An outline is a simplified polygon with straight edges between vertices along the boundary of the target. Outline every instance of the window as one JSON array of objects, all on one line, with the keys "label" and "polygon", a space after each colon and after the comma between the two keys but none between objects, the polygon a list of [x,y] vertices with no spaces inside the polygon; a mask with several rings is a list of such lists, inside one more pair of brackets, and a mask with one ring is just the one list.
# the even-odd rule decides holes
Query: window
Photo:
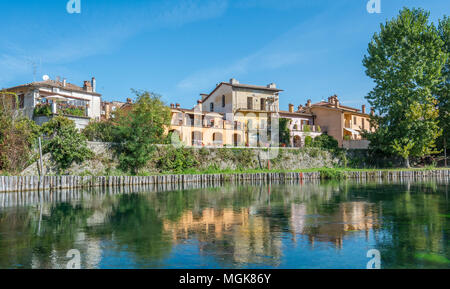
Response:
[{"label": "window", "polygon": [[225,107],[225,102],[226,98],[225,100],[225,95],[223,95],[222,98],[222,107]]},{"label": "window", "polygon": [[214,112],[214,103],[210,103],[210,112]]},{"label": "window", "polygon": [[355,115],[354,120],[354,125],[358,124],[357,123],[357,117]]},{"label": "window", "polygon": [[365,130],[365,120],[363,117],[362,122],[362,130]]},{"label": "window", "polygon": [[24,94],[20,94],[19,96],[18,94],[19,108],[22,109],[24,108]]},{"label": "window", "polygon": [[253,109],[253,99],[252,97],[248,97],[247,100],[247,109],[251,109],[249,110]]},{"label": "window", "polygon": [[260,109],[261,111],[265,111],[266,109],[266,103],[265,99],[262,98],[261,100],[260,107],[261,105]]}]

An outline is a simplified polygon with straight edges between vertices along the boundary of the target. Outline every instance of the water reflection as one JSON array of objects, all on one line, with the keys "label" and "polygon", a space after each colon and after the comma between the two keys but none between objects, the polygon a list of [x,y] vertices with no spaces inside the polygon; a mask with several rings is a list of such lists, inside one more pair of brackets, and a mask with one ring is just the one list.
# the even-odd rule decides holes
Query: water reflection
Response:
[{"label": "water reflection", "polygon": [[86,191],[72,190],[40,193],[0,194],[0,268],[64,268],[68,260],[66,254],[71,248],[81,251],[82,268],[165,268],[169,267],[194,268],[202,267],[219,268],[275,267],[286,268],[364,268],[367,261],[365,254],[368,249],[376,248],[381,251],[383,268],[449,268],[448,181],[435,180],[428,182],[369,183],[361,182],[314,182],[278,184],[252,183],[237,185],[216,185],[208,187],[192,184],[188,187],[176,186],[138,187],[105,191]]}]

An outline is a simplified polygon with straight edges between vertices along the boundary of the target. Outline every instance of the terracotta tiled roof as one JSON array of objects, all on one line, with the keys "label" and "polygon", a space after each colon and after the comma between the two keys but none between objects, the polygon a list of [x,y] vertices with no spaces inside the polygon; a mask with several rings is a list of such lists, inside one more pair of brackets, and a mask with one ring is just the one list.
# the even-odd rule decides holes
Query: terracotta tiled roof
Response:
[{"label": "terracotta tiled roof", "polygon": [[278,112],[280,113],[278,114],[282,115],[286,115],[301,116],[311,117],[314,115],[309,113],[296,111],[295,112],[283,111],[282,110]]},{"label": "terracotta tiled roof", "polygon": [[101,95],[99,93],[95,92],[90,92],[86,91],[83,87],[78,86],[71,83],[66,82],[65,88],[62,81],[50,80],[45,80],[47,81],[43,81],[33,82],[17,86],[9,88],[7,89],[11,89],[23,87],[29,87],[33,86],[38,87],[40,86],[55,87],[67,90],[74,91],[97,95]]},{"label": "terracotta tiled roof", "polygon": [[[322,102],[315,103],[311,105],[312,107],[316,106],[315,107],[319,106],[332,108],[336,108],[335,105],[325,101],[320,101]],[[344,109],[351,110],[357,112],[361,111],[360,110],[356,108],[351,108],[353,107],[346,106],[339,104],[339,108],[336,109]]]}]

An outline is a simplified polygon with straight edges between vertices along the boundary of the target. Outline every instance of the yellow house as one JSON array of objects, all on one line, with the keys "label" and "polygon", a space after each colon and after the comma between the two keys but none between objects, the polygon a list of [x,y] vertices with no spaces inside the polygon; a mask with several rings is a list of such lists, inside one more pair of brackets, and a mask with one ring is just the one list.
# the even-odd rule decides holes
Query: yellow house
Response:
[{"label": "yellow house", "polygon": [[[236,79],[232,79],[228,82],[220,82],[210,94],[201,94],[201,98],[194,109],[181,109],[178,104],[171,104],[172,120],[170,131],[179,136],[181,141],[186,145],[203,146],[269,146],[275,135],[270,129],[272,122],[278,121],[279,94],[282,90],[276,88],[274,83],[264,86],[241,84]],[[278,131],[275,136],[278,137]]]},{"label": "yellow house", "polygon": [[[306,105],[306,110],[315,115],[315,124],[321,127],[322,131],[335,138],[338,142],[340,147],[357,149],[368,148],[369,142],[363,139],[362,134],[363,131],[373,131],[376,129],[370,125],[370,115],[365,113],[367,112],[364,104],[361,110],[340,104],[338,97],[335,95],[328,98],[328,101],[322,101],[313,105],[309,99]],[[374,113],[372,109],[371,114]]]}]

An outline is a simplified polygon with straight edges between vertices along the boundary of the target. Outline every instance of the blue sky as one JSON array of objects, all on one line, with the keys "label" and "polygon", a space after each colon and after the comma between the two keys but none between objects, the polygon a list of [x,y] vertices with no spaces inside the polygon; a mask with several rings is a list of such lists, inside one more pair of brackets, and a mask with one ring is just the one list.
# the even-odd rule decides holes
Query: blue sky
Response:
[{"label": "blue sky", "polygon": [[124,100],[131,95],[130,89],[144,89],[160,93],[167,103],[179,103],[184,107],[192,108],[201,93],[208,93],[220,82],[235,77],[243,83],[262,85],[274,82],[284,91],[280,103],[282,109],[287,109],[288,103],[303,104],[309,99],[319,101],[337,93],[343,104],[359,106],[365,102],[364,97],[373,86],[371,80],[365,75],[362,60],[373,33],[378,31],[380,23],[395,16],[402,7],[420,7],[430,11],[433,23],[444,15],[450,15],[450,0],[381,0],[382,14],[369,14],[366,9],[367,0],[277,0],[205,0],[153,1],[81,0],[81,14],[69,14],[66,10],[67,0],[33,0],[0,1],[0,87],[8,87],[33,81],[33,62],[37,67],[36,80],[47,74],[53,79],[58,76],[67,78],[69,82],[81,85],[82,81],[96,76],[98,89],[106,100]]}]

